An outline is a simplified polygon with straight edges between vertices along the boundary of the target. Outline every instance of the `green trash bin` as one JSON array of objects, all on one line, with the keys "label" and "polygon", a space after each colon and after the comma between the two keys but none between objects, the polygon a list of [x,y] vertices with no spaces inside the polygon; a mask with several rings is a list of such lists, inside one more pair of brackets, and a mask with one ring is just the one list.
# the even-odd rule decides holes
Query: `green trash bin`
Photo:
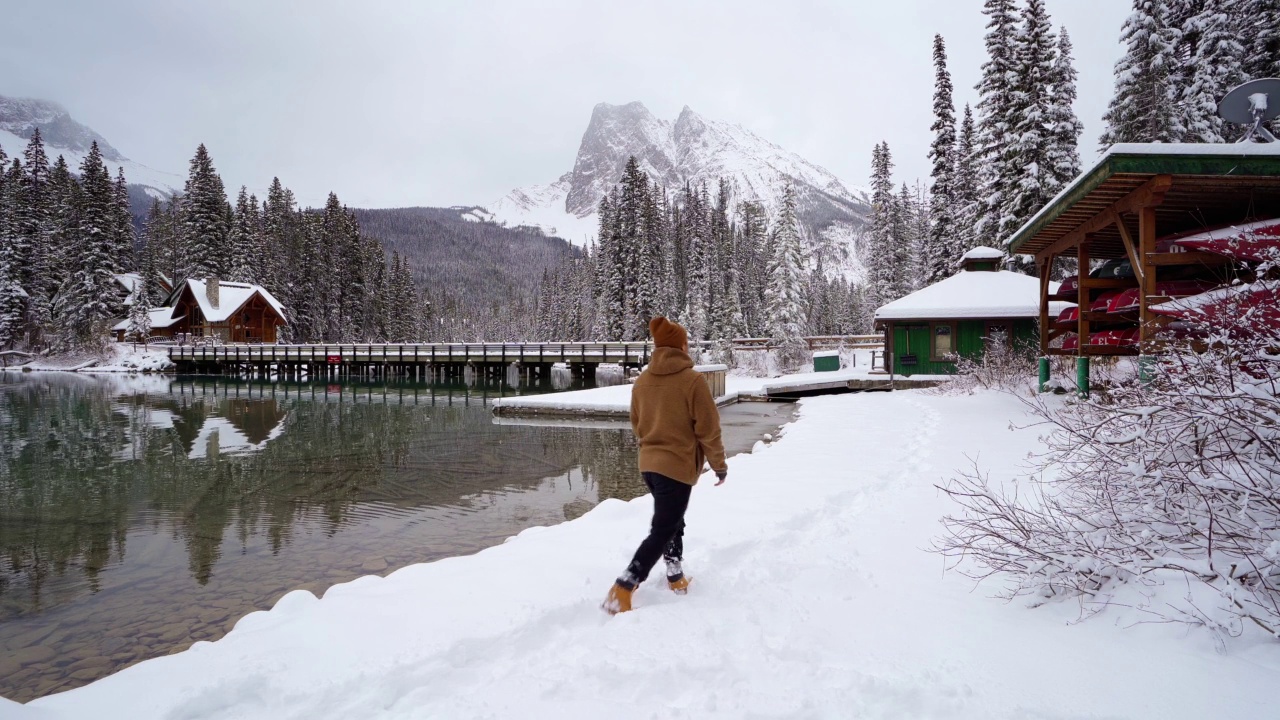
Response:
[{"label": "green trash bin", "polygon": [[832,351],[813,352],[813,366],[814,372],[825,372],[838,371],[840,368],[840,359],[838,351]]}]

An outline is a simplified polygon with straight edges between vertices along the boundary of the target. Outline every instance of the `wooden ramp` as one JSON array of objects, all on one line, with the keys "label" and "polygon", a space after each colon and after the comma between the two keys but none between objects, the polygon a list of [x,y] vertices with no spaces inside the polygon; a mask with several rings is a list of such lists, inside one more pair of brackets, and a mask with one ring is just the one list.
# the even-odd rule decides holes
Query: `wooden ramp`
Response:
[{"label": "wooden ramp", "polygon": [[907,377],[892,377],[885,375],[831,380],[812,379],[793,383],[773,385],[756,392],[738,392],[738,401],[750,402],[789,401],[805,397],[821,395],[868,391],[887,391],[933,387],[947,381],[943,378],[931,377],[915,379]]}]

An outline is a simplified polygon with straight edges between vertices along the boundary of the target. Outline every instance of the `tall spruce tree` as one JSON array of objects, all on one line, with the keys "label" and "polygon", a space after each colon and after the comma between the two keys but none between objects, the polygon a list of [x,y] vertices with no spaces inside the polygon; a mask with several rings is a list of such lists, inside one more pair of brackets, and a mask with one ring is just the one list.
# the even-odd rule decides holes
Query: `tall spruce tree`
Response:
[{"label": "tall spruce tree", "polygon": [[767,325],[769,336],[783,341],[784,345],[795,341],[804,336],[807,328],[805,288],[807,279],[806,264],[800,230],[795,187],[789,182],[785,188],[779,214],[773,230],[774,240],[774,255],[771,260],[768,286],[766,292],[766,303],[768,315]]},{"label": "tall spruce tree", "polygon": [[258,244],[257,228],[260,223],[258,218],[256,205],[251,207],[249,194],[246,187],[242,186],[237,197],[232,228],[229,240],[231,251],[231,261],[227,278],[236,282],[254,282],[254,267],[262,254]]},{"label": "tall spruce tree", "polygon": [[112,231],[113,241],[112,270],[117,273],[132,269],[130,266],[134,253],[135,238],[132,215],[130,208],[127,182],[122,165],[117,170],[117,175],[113,188],[113,226]]},{"label": "tall spruce tree", "polygon": [[956,148],[953,181],[955,234],[949,246],[948,256],[955,262],[966,252],[979,244],[977,230],[980,214],[980,183],[978,138],[971,109],[966,103]]},{"label": "tall spruce tree", "polygon": [[122,305],[121,290],[114,277],[117,252],[116,204],[114,187],[95,140],[80,167],[82,194],[77,241],[74,252],[77,262],[67,297],[70,303],[65,312],[72,320],[70,341],[78,347],[94,347],[105,341],[107,330]]},{"label": "tall spruce tree", "polygon": [[1167,0],[1133,0],[1133,10],[1123,25],[1121,39],[1126,47],[1125,53],[1115,66],[1115,91],[1103,120],[1107,124],[1100,140],[1103,148],[1117,143],[1138,142],[1178,142],[1183,133],[1179,115],[1176,111],[1177,95],[1176,74],[1180,64],[1175,51],[1180,31],[1169,23]]},{"label": "tall spruce tree", "polygon": [[1021,24],[1015,43],[1015,78],[1011,133],[996,156],[1009,182],[1005,184],[999,208],[996,240],[1002,241],[1010,236],[1054,195],[1049,130],[1051,119],[1051,83],[1054,78],[1056,41],[1045,5],[1044,0],[1029,0],[1022,13]]},{"label": "tall spruce tree", "polygon": [[1084,127],[1074,112],[1074,103],[1077,96],[1076,85],[1077,73],[1073,65],[1072,46],[1067,29],[1063,27],[1059,32],[1057,51],[1050,80],[1051,90],[1047,127],[1047,173],[1050,180],[1049,192],[1055,193],[1078,175],[1080,171],[1080,160],[1078,141]]},{"label": "tall spruce tree", "polygon": [[16,246],[15,204],[17,192],[18,175],[9,173],[6,153],[0,147],[0,349],[14,345],[22,335],[25,294],[20,284],[14,259]]},{"label": "tall spruce tree", "polygon": [[894,229],[897,200],[894,195],[891,152],[886,142],[881,142],[873,149],[871,182],[872,196],[872,206],[868,239],[868,293],[872,308],[877,308],[901,296],[898,292],[903,285],[897,251],[894,247]]},{"label": "tall spruce tree", "polygon": [[1017,180],[1017,167],[1008,150],[1014,140],[1013,128],[1018,119],[1016,115],[1018,100],[1014,84],[1018,75],[1017,17],[1014,0],[986,0],[982,13],[989,18],[984,40],[988,58],[982,67],[982,75],[977,88],[979,93],[978,114],[978,141],[982,190],[976,227],[978,244],[994,246],[1000,242],[1001,218]]},{"label": "tall spruce tree", "polygon": [[957,206],[954,178],[956,167],[956,138],[955,115],[952,97],[953,90],[943,37],[939,34],[934,37],[933,56],[935,75],[935,85],[933,101],[934,122],[931,127],[934,138],[929,154],[932,164],[930,196],[932,223],[920,254],[921,280],[924,284],[931,284],[950,276],[955,259],[951,251],[957,229],[954,214]]},{"label": "tall spruce tree", "polygon": [[229,228],[225,187],[213,164],[205,145],[200,144],[191,162],[182,200],[182,223],[187,255],[187,266],[182,269],[183,277],[204,278],[227,277],[230,261]]},{"label": "tall spruce tree", "polygon": [[1227,92],[1243,80],[1242,62],[1244,49],[1241,43],[1241,19],[1234,0],[1202,0],[1199,9],[1187,21],[1186,28],[1197,36],[1190,58],[1189,82],[1184,89],[1180,105],[1186,134],[1184,139],[1193,142],[1218,143],[1226,142],[1226,123],[1217,113],[1217,104]]}]

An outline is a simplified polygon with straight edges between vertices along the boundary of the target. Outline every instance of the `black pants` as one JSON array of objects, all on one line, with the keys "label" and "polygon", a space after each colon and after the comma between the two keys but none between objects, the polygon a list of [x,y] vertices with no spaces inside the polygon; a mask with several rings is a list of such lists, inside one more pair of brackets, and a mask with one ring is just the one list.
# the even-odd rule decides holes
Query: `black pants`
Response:
[{"label": "black pants", "polygon": [[644,581],[660,557],[675,562],[682,560],[683,546],[684,517],[690,497],[692,486],[672,479],[658,473],[644,472],[642,476],[654,499],[654,510],[649,534],[640,545],[620,582],[633,587]]}]

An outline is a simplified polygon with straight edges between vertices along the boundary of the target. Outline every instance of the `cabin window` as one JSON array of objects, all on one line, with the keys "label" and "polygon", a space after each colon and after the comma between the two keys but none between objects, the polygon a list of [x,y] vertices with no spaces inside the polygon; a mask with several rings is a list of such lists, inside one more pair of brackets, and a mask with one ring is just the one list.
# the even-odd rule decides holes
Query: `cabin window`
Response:
[{"label": "cabin window", "polygon": [[1006,323],[988,323],[986,327],[985,339],[987,348],[997,347],[1008,348],[1012,346],[1012,333],[1010,325]]},{"label": "cabin window", "polygon": [[952,324],[934,324],[932,328],[932,361],[939,362],[954,362],[955,344],[955,333]]}]

